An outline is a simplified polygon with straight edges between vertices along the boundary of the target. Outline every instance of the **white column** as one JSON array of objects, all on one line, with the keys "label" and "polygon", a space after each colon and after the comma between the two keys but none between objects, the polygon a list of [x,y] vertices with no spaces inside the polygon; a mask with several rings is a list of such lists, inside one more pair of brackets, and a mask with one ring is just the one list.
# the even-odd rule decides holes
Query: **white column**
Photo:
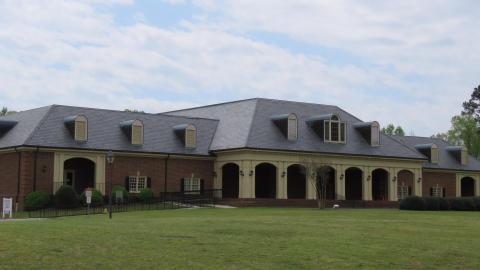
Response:
[{"label": "white column", "polygon": [[[307,199],[311,200],[315,200],[317,198],[316,189],[316,182],[311,176],[311,172],[307,172],[307,176],[306,174],[307,180]],[[313,177],[316,177],[316,173],[315,176]]]},{"label": "white column", "polygon": [[275,162],[276,168],[277,166],[276,183],[276,199],[287,199],[287,177],[286,170],[284,162]]},{"label": "white column", "polygon": [[[221,190],[222,188],[223,174],[222,165],[224,164],[220,164],[216,162],[215,161],[214,170],[214,184],[213,182],[214,189]],[[222,192],[215,192],[216,197],[220,200],[223,196]],[[216,177],[215,175],[216,173]]]},{"label": "white column", "polygon": [[362,180],[362,199],[365,200],[372,200],[372,195],[371,197],[372,191],[372,184],[371,169],[368,167],[364,167],[360,169],[363,169]]},{"label": "white column", "polygon": [[[394,168],[390,168],[388,169],[389,175],[388,184],[389,200],[392,201],[396,201],[398,200],[397,195],[397,180],[398,182],[397,175],[397,170]],[[394,180],[395,178],[395,182]]]},{"label": "white column", "polygon": [[462,176],[458,174],[456,174],[456,197],[461,197],[461,180]]},{"label": "white column", "polygon": [[[422,197],[422,192],[423,178],[421,169],[415,169],[414,172],[414,182],[413,180],[414,195]],[[418,180],[421,179],[421,181]]]},{"label": "white column", "polygon": [[476,175],[475,178],[475,196],[480,196],[480,180],[478,175]]},{"label": "white column", "polygon": [[336,175],[335,187],[336,191],[336,199],[339,200],[345,200],[345,173],[344,169],[342,165],[337,165],[336,167],[335,165]]}]

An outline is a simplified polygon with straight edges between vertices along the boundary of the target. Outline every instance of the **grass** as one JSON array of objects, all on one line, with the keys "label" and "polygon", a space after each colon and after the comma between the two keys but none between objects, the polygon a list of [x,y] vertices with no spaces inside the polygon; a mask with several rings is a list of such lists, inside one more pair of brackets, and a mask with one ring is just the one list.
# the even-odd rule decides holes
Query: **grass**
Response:
[{"label": "grass", "polygon": [[420,269],[480,269],[480,214],[476,212],[413,212],[394,210],[339,210],[248,208],[244,209],[189,209],[119,213],[110,222],[107,215],[81,216],[32,221],[0,222],[0,269],[7,269]]}]

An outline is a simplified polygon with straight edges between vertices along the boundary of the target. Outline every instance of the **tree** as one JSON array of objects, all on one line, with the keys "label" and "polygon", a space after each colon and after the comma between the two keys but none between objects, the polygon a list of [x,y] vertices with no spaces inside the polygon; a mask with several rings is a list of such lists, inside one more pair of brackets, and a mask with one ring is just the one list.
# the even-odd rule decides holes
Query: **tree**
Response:
[{"label": "tree", "polygon": [[305,175],[306,177],[307,183],[315,188],[316,194],[317,205],[319,209],[326,209],[326,202],[327,184],[329,181],[331,168],[327,166],[323,166],[311,158],[300,158],[300,163],[303,167],[305,171]]},{"label": "tree", "polygon": [[405,133],[402,127],[401,126],[397,126],[397,127],[393,124],[388,124],[387,127],[382,128],[381,132],[387,135],[394,135],[401,136],[405,136]]},{"label": "tree", "polygon": [[4,116],[9,115],[17,112],[13,111],[9,111],[7,107],[2,107],[2,109],[0,111],[0,116]]},{"label": "tree", "polygon": [[448,140],[450,144],[457,145],[462,145],[466,147],[471,155],[478,158],[480,154],[480,138],[479,127],[477,121],[473,115],[463,114],[465,115],[454,116],[451,121],[452,125],[451,129],[448,132]]},{"label": "tree", "polygon": [[473,92],[472,92],[470,100],[463,103],[463,108],[462,115],[469,115],[473,116],[476,121],[480,123],[480,84],[478,87],[474,88]]},{"label": "tree", "polygon": [[448,133],[438,133],[433,135],[432,134],[431,138],[441,139],[447,142],[449,141]]},{"label": "tree", "polygon": [[145,113],[145,112],[140,110],[134,109],[126,109],[123,111],[127,112],[140,113]]}]

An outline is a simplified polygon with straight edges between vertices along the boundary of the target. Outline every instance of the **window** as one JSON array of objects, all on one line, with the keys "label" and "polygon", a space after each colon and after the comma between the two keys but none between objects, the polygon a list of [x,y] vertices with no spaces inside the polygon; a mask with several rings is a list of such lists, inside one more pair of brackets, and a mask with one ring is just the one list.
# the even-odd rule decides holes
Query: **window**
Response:
[{"label": "window", "polygon": [[409,196],[410,194],[410,190],[409,186],[404,185],[400,185],[399,187],[398,185],[397,194],[398,200],[402,200]]},{"label": "window", "polygon": [[187,194],[200,194],[201,188],[201,179],[191,177],[193,178],[184,178],[183,181],[183,192]]},{"label": "window", "polygon": [[147,177],[145,176],[130,176],[129,179],[129,192],[132,193],[138,193],[143,189],[147,188]]},{"label": "window", "polygon": [[74,139],[77,141],[87,141],[88,137],[88,128],[87,119],[85,116],[81,115],[80,115],[75,118],[74,137]]},{"label": "window", "polygon": [[461,154],[461,164],[463,165],[467,165],[468,161],[468,153],[466,149],[462,149]]},{"label": "window", "polygon": [[288,140],[297,140],[298,133],[297,118],[295,114],[290,114],[288,117],[288,129],[287,134]]},{"label": "window", "polygon": [[324,141],[326,142],[337,143],[345,143],[346,141],[346,122],[342,121],[339,120],[338,116],[334,115],[333,115],[330,120],[324,120]]},{"label": "window", "polygon": [[185,131],[185,147],[188,148],[195,148],[196,146],[196,130],[195,126],[189,124]]},{"label": "window", "polygon": [[444,197],[445,193],[444,195],[444,189],[438,185],[435,185],[437,186],[431,188],[431,196],[436,197]]},{"label": "window", "polygon": [[131,130],[131,143],[134,145],[142,145],[143,143],[143,125],[141,121],[137,120],[136,120],[132,123]]}]

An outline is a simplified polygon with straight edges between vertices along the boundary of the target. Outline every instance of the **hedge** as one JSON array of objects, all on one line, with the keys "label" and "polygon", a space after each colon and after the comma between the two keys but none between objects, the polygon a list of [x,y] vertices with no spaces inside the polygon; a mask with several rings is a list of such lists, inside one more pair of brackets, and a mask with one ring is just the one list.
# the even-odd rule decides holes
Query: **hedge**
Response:
[{"label": "hedge", "polygon": [[77,194],[74,189],[70,186],[66,185],[62,185],[59,189],[55,194],[55,205],[57,208],[64,209],[75,208],[79,206],[79,198]]},{"label": "hedge", "polygon": [[441,210],[470,211],[480,211],[480,197],[456,197],[452,198],[432,197],[425,197],[411,196],[406,198],[400,202],[400,210],[422,210],[437,211]]},{"label": "hedge", "polygon": [[26,196],[25,201],[24,207],[26,211],[30,211],[35,210],[46,208],[49,205],[50,201],[50,196],[47,192],[41,191],[35,191],[30,193]]},{"label": "hedge", "polygon": [[[94,207],[103,205],[103,196],[99,190],[93,189],[92,191],[92,195],[91,202],[90,206]],[[83,205],[87,205],[85,191],[80,195],[80,200]]]},{"label": "hedge", "polygon": [[129,194],[125,187],[121,186],[114,186],[112,189],[111,195],[112,197],[112,203],[117,203],[117,199],[116,195],[117,191],[121,191],[123,195],[123,198],[118,198],[118,202],[127,202],[128,200]]},{"label": "hedge", "polygon": [[150,188],[145,188],[141,190],[139,196],[140,200],[144,203],[151,203],[154,197],[154,193],[152,189]]}]

